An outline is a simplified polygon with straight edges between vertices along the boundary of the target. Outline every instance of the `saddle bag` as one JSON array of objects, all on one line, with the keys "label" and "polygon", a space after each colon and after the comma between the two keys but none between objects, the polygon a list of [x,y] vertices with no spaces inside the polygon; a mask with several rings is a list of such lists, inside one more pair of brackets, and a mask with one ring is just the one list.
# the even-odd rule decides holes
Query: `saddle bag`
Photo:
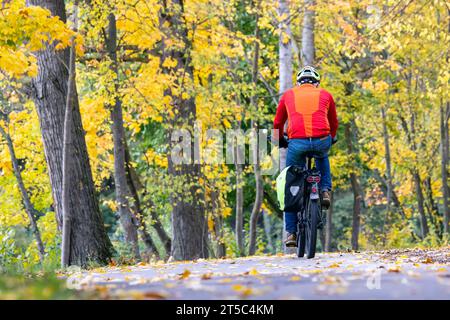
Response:
[{"label": "saddle bag", "polygon": [[303,210],[304,202],[305,188],[306,176],[306,172],[303,167],[294,165],[285,168],[279,175],[276,180],[277,197],[279,204],[281,210],[288,212],[299,212]]}]

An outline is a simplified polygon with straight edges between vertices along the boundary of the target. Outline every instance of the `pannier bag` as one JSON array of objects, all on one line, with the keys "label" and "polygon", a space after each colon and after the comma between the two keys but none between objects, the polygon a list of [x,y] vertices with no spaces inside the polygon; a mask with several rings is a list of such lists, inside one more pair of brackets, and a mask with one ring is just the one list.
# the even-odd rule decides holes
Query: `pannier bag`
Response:
[{"label": "pannier bag", "polygon": [[276,180],[277,195],[279,204],[281,210],[289,212],[298,212],[302,210],[304,202],[304,191],[306,172],[303,167],[295,165],[285,168],[279,175]]}]

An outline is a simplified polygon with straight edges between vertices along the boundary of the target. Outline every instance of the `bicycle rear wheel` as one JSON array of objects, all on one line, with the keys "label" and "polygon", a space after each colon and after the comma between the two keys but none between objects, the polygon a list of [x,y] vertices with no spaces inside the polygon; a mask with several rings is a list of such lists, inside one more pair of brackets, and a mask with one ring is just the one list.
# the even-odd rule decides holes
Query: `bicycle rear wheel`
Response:
[{"label": "bicycle rear wheel", "polygon": [[309,200],[307,205],[305,227],[304,226],[305,232],[305,249],[306,255],[308,259],[315,257],[317,234],[317,228],[319,216],[320,205],[319,200]]}]

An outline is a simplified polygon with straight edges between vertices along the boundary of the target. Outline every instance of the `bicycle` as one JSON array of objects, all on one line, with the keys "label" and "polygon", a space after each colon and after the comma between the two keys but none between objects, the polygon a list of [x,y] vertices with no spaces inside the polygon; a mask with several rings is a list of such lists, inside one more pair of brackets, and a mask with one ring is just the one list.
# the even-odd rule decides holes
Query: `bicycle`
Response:
[{"label": "bicycle", "polygon": [[319,185],[321,178],[321,174],[316,168],[311,166],[313,155],[307,155],[307,161],[305,178],[306,180],[304,194],[304,203],[301,211],[298,212],[297,239],[297,256],[302,258],[305,254],[308,259],[315,257],[317,237],[317,230],[322,228],[325,224],[323,217],[321,201],[319,189]]},{"label": "bicycle", "polygon": [[[308,259],[315,257],[317,238],[317,230],[322,228],[326,225],[325,217],[327,216],[322,213],[321,197],[319,189],[319,184],[321,180],[321,176],[320,172],[316,167],[312,165],[312,160],[315,156],[313,152],[306,154],[306,164],[301,173],[305,176],[303,203],[302,208],[298,213],[297,236],[297,256],[302,258],[305,254]],[[286,141],[289,140],[285,136]]]}]

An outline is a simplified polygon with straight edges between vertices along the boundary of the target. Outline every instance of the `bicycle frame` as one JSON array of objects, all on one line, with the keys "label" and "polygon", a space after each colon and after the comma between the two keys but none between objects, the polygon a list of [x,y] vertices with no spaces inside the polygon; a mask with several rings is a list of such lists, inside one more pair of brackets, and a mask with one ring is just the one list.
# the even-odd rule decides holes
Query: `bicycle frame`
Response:
[{"label": "bicycle frame", "polygon": [[312,156],[307,156],[306,161],[306,167],[310,173],[307,177],[306,179],[308,183],[308,186],[310,186],[310,190],[308,190],[310,193],[310,199],[316,200],[315,199],[320,199],[319,192],[319,184],[321,180],[321,175],[319,171],[314,167],[312,165]]}]

